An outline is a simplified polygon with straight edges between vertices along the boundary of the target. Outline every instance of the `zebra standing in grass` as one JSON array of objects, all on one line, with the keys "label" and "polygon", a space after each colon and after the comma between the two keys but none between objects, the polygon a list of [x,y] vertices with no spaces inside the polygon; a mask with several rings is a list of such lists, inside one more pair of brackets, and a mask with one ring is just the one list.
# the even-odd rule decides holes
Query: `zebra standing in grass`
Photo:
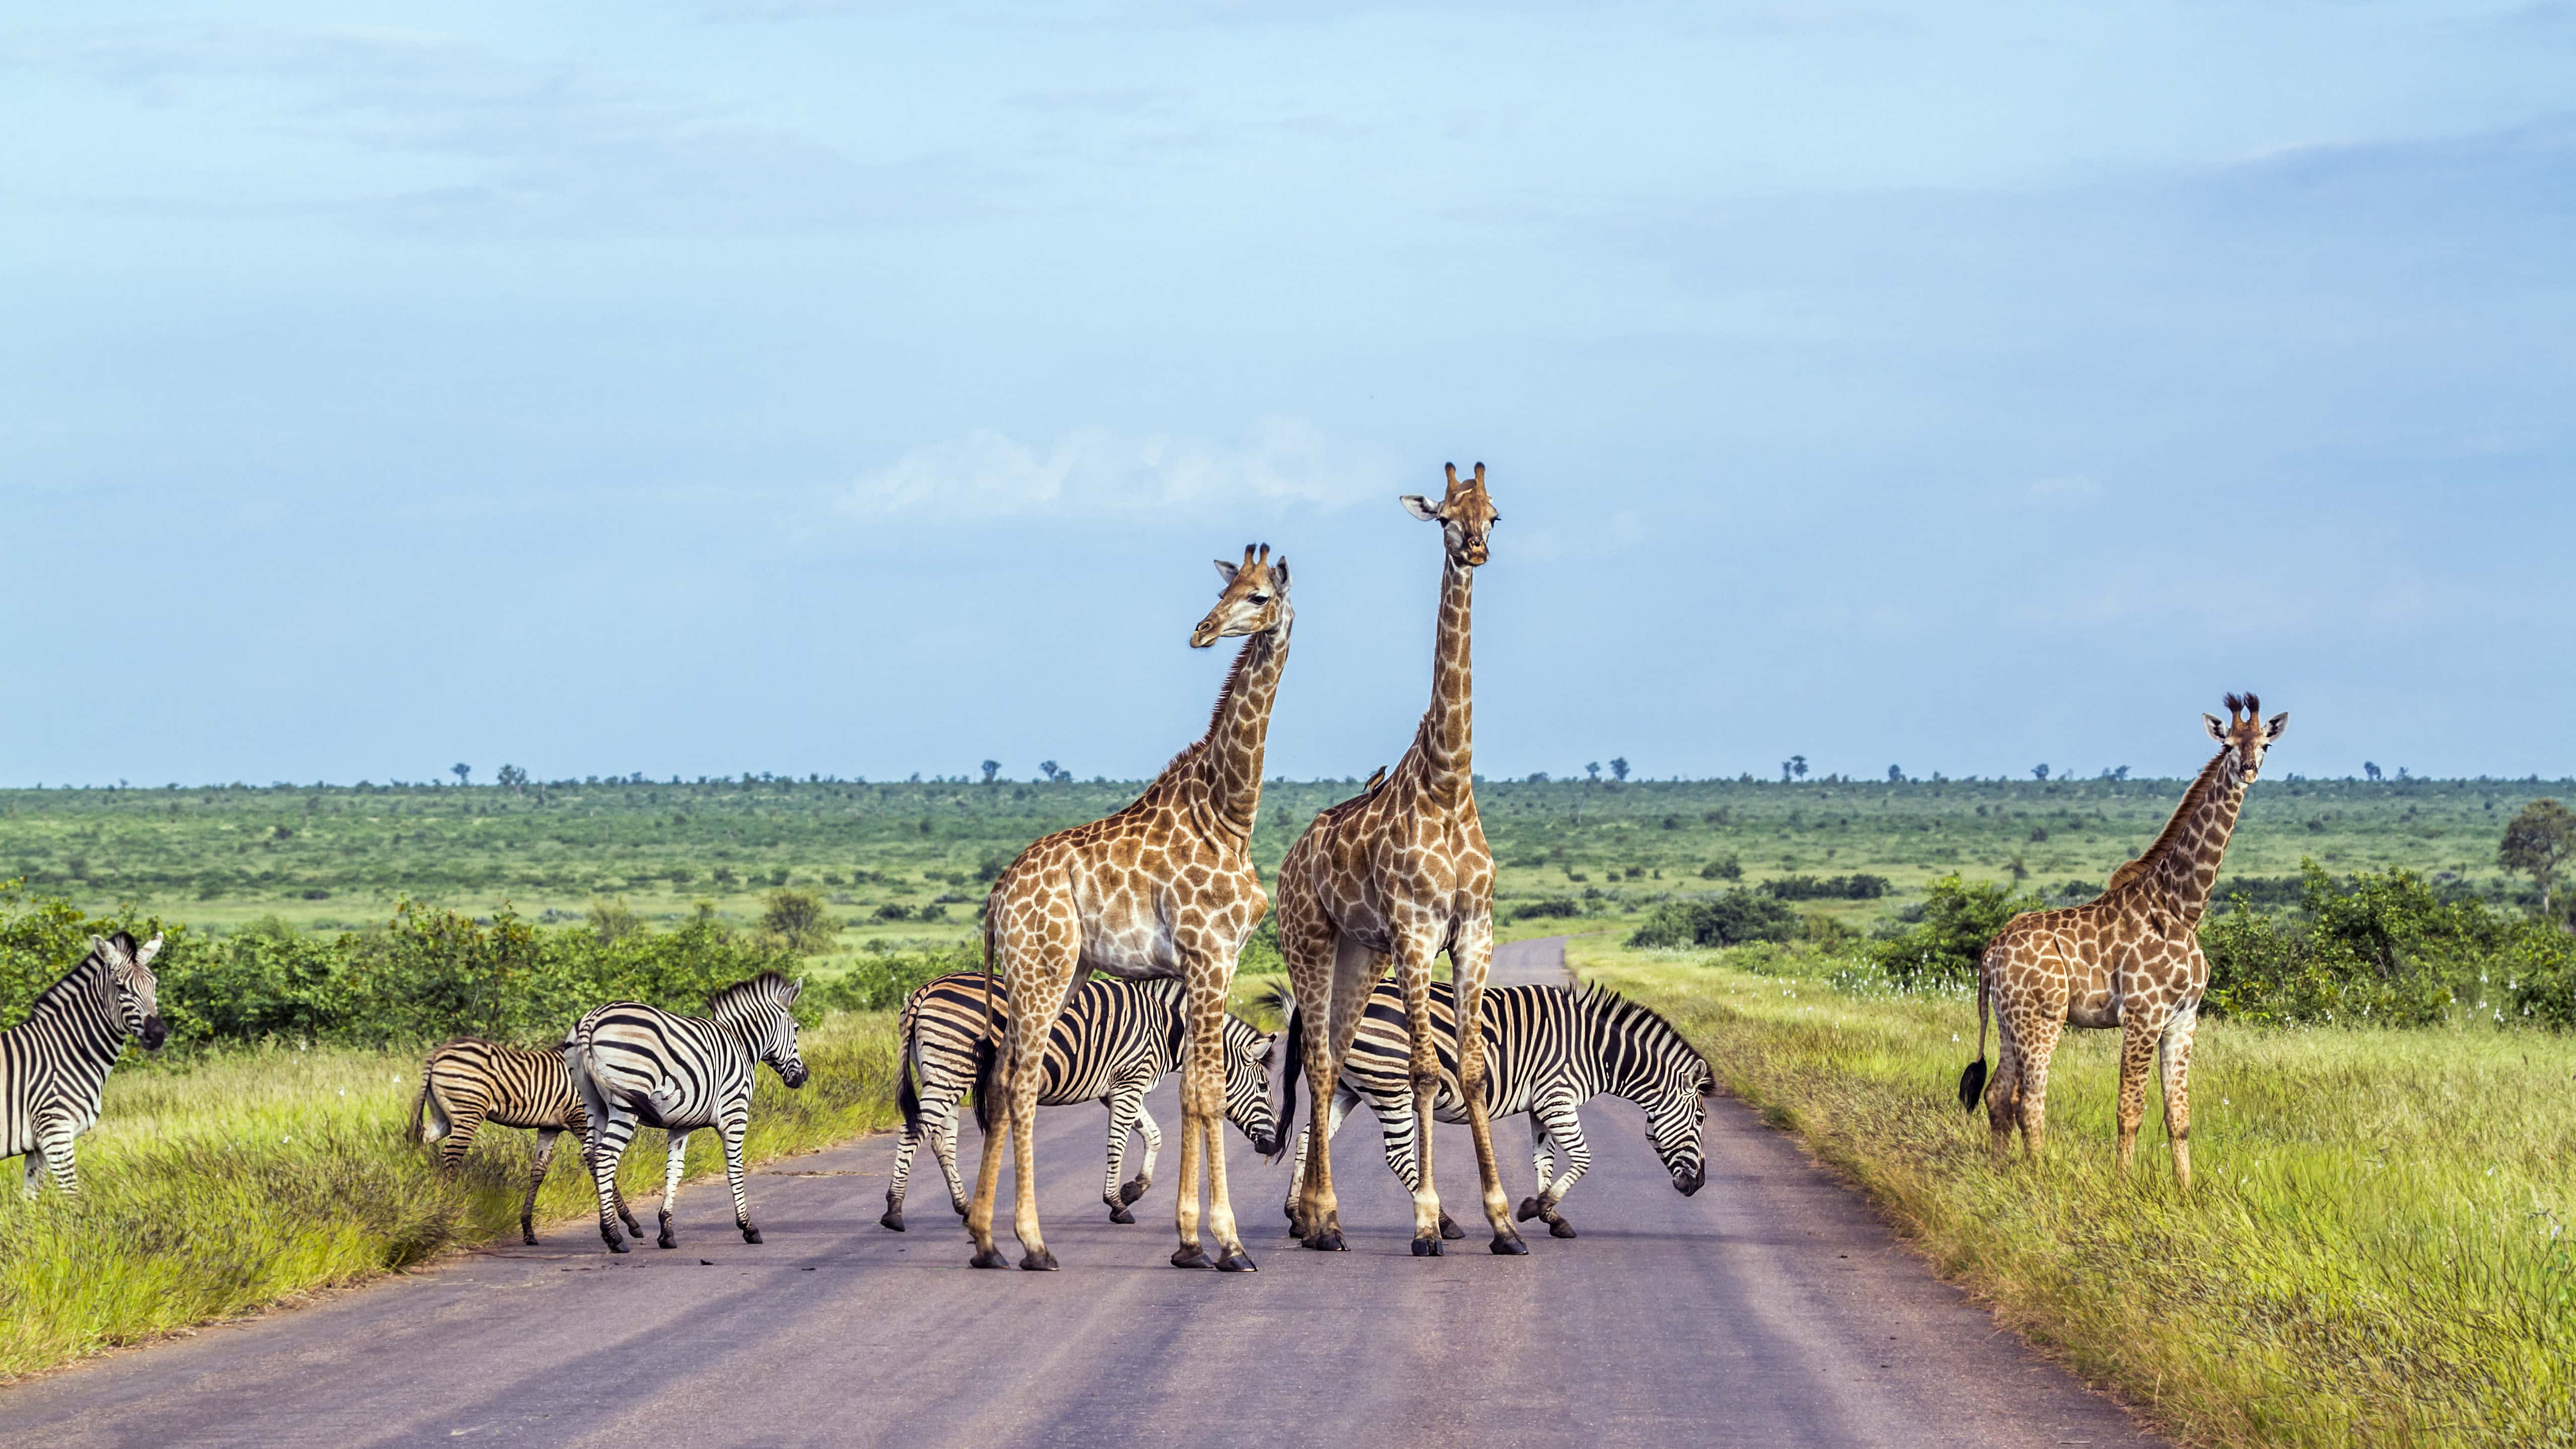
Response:
[{"label": "zebra standing in grass", "polygon": [[[1109,1142],[1103,1195],[1113,1223],[1133,1223],[1129,1206],[1148,1190],[1162,1135],[1142,1101],[1159,1079],[1177,1069],[1184,1042],[1182,982],[1166,978],[1139,980],[1095,977],[1072,992],[1047,1040],[1037,1101],[1043,1107],[1098,1100],[1109,1108]],[[1000,1014],[987,1013],[984,978],[975,971],[935,977],[908,996],[898,1022],[904,1067],[897,1097],[905,1119],[880,1225],[903,1232],[902,1206],[915,1149],[928,1137],[960,1217],[968,1207],[955,1159],[957,1104],[975,1081],[987,1020],[1007,1020],[1006,999]],[[1265,1157],[1278,1152],[1276,1119],[1267,1092],[1274,1040],[1231,1014],[1222,1025],[1226,1114]],[[1130,1129],[1144,1135],[1144,1161],[1134,1179],[1121,1184]]]},{"label": "zebra standing in grass", "polygon": [[[1636,1103],[1648,1116],[1648,1136],[1679,1192],[1691,1196],[1705,1183],[1701,1099],[1716,1090],[1707,1061],[1661,1016],[1606,989],[1518,986],[1487,989],[1483,999],[1483,1029],[1487,1050],[1489,1119],[1529,1113],[1540,1190],[1518,1206],[1517,1221],[1544,1220],[1558,1239],[1577,1236],[1556,1207],[1589,1167],[1590,1154],[1576,1108],[1604,1092]],[[1413,1190],[1420,1160],[1410,1078],[1408,1030],[1400,985],[1391,978],[1379,984],[1368,1000],[1326,1124],[1327,1141],[1359,1101],[1366,1100],[1380,1120],[1389,1166]],[[1457,1074],[1454,1002],[1433,993],[1434,1044],[1442,1073],[1433,1114],[1444,1123],[1466,1121]],[[1312,1123],[1299,1135],[1287,1203],[1292,1221]],[[1287,1062],[1287,1099],[1293,1111],[1297,1054]],[[1463,1235],[1443,1214],[1442,1235],[1453,1240]],[[1561,1152],[1567,1169],[1556,1177],[1553,1158]]]},{"label": "zebra standing in grass", "polygon": [[25,1021],[0,1033],[0,1159],[23,1154],[27,1157],[24,1193],[33,1198],[48,1167],[64,1193],[78,1193],[73,1140],[98,1120],[104,1084],[129,1035],[140,1039],[148,1051],[160,1049],[168,1033],[156,1005],[157,980],[148,965],[163,943],[159,934],[138,948],[129,933],[121,931],[111,938],[92,938],[90,951],[74,969],[37,996]]},{"label": "zebra standing in grass", "polygon": [[771,971],[725,988],[708,998],[705,1017],[682,1016],[640,1003],[618,1002],[596,1008],[583,1016],[563,1045],[562,1059],[590,1123],[588,1144],[603,1237],[612,1253],[628,1252],[611,1212],[617,1202],[616,1173],[624,1151],[639,1125],[665,1128],[668,1134],[665,1186],[659,1209],[659,1247],[677,1247],[671,1214],[691,1132],[714,1125],[720,1132],[738,1228],[748,1244],[763,1241],[749,1217],[744,1183],[743,1142],[757,1063],[767,1062],[791,1090],[807,1080],[790,1009],[802,985]]},{"label": "zebra standing in grass", "polygon": [[[487,1120],[502,1126],[535,1129],[538,1138],[521,1217],[523,1242],[536,1246],[532,1211],[559,1135],[570,1130],[587,1153],[590,1119],[574,1091],[561,1053],[508,1046],[468,1037],[440,1045],[428,1058],[411,1125],[424,1144],[442,1143],[441,1170],[453,1173],[461,1164],[479,1128]],[[641,1231],[619,1191],[615,1211],[631,1235],[641,1237]]]}]

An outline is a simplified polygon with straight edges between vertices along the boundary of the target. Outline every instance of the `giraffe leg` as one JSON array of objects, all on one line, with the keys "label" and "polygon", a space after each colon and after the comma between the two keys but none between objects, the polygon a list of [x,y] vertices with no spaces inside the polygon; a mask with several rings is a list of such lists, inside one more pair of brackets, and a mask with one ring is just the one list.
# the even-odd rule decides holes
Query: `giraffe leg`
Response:
[{"label": "giraffe leg", "polygon": [[1312,1106],[1307,1123],[1324,1120],[1328,1126],[1319,1148],[1310,1141],[1305,1175],[1304,1246],[1315,1251],[1344,1251],[1345,1246],[1331,1170],[1332,1121],[1341,1093],[1340,1066],[1346,1061],[1376,979],[1385,967],[1386,958],[1344,936],[1331,940],[1331,973],[1319,1006],[1300,1004],[1307,1023],[1307,1061]]},{"label": "giraffe leg", "polygon": [[1510,1200],[1504,1186],[1492,1135],[1486,1089],[1486,1044],[1482,1030],[1481,1002],[1490,967],[1491,924],[1489,918],[1463,926],[1451,953],[1459,1028],[1459,1066],[1461,1082],[1481,1182],[1483,1203],[1493,1235],[1489,1250],[1498,1255],[1524,1255],[1528,1251],[1512,1221]]},{"label": "giraffe leg", "polygon": [[1218,1248],[1215,1265],[1220,1271],[1240,1272],[1257,1270],[1241,1243],[1231,1205],[1222,1137],[1224,1076],[1223,1027],[1231,961],[1184,961],[1184,979],[1190,983],[1184,1006],[1188,1038],[1183,1065],[1182,1100],[1183,1114],[1177,1214],[1180,1242],[1172,1260],[1176,1266],[1200,1266],[1206,1262],[1197,1231],[1198,1181],[1192,1156],[1204,1157],[1208,1181],[1206,1225]]},{"label": "giraffe leg", "polygon": [[2011,1019],[1999,1002],[1996,1012],[1998,1055],[1994,1074],[1989,1077],[1982,1100],[1987,1112],[1992,1162],[2000,1168],[2007,1160],[2013,1132],[2022,1122],[2023,1059]]},{"label": "giraffe leg", "polygon": [[[1397,969],[1408,1025],[1410,1048],[1408,1080],[1412,1095],[1412,1118],[1418,1125],[1432,1122],[1441,1076],[1430,1008],[1431,967],[1436,941],[1425,932],[1411,932],[1398,942]],[[1416,1132],[1417,1180],[1413,1189],[1414,1221],[1411,1250],[1416,1257],[1440,1256],[1444,1252],[1439,1227],[1440,1207],[1435,1186],[1433,1141],[1428,1130]]]},{"label": "giraffe leg", "polygon": [[537,1245],[539,1241],[533,1229],[533,1211],[539,1191],[550,1164],[551,1158],[562,1129],[539,1128],[537,1132],[533,1161],[521,1217],[521,1223],[524,1245]]},{"label": "giraffe leg", "polygon": [[2135,1001],[2124,1003],[2121,1019],[2122,1034],[2115,1157],[2118,1168],[2125,1175],[2132,1165],[2135,1141],[2144,1118],[2146,1091],[2154,1070],[2158,1044],[2167,1026],[2167,1014]]},{"label": "giraffe leg", "polygon": [[659,1227],[657,1246],[664,1249],[676,1248],[679,1244],[672,1226],[677,1189],[684,1174],[686,1149],[690,1134],[686,1131],[672,1131],[667,1134],[665,1183],[658,1211]]},{"label": "giraffe leg", "polygon": [[1011,991],[1012,1013],[1005,1044],[1011,1066],[1006,1089],[1011,1124],[1014,1177],[1014,1233],[1024,1251],[1019,1266],[1027,1271],[1055,1271],[1059,1263],[1045,1245],[1037,1202],[1034,1130],[1037,1099],[1044,1076],[1044,1049],[1073,982],[1072,962],[1068,959],[1063,969],[1034,980],[1015,980]]},{"label": "giraffe leg", "polygon": [[2190,1114],[2188,1083],[2189,1062],[2196,1029],[2198,1002],[2176,1012],[2161,1034],[2159,1045],[2161,1081],[2166,1123],[2178,1186],[2187,1191],[2192,1186],[2189,1150]]},{"label": "giraffe leg", "polygon": [[2016,1095],[2019,1107],[2018,1118],[2028,1156],[2035,1163],[2043,1156],[2045,1137],[2045,1110],[2049,1068],[2053,1052],[2063,1030],[2063,1022],[2045,1014],[2028,1021],[2030,1039],[2020,1049],[2020,1084]]}]

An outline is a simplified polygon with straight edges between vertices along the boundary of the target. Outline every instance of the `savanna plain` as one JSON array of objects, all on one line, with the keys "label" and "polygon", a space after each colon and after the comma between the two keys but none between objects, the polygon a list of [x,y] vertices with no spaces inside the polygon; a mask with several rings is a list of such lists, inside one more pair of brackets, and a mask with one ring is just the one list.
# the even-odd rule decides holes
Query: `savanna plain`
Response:
[{"label": "savanna plain", "polygon": [[[2050,1157],[1995,1165],[1955,1086],[1976,1045],[1973,952],[2016,909],[2082,901],[2155,836],[2184,790],[2182,780],[1485,781],[1478,798],[1500,870],[1495,913],[1506,937],[1569,934],[1575,972],[1650,1002],[1693,1037],[1726,1085],[1851,1178],[1928,1258],[2031,1340],[2188,1442],[2216,1444],[2576,1444],[2576,1035],[2576,955],[2562,896],[2498,858],[2508,824],[2576,782],[2299,779],[2255,785],[2201,934],[2214,976],[2193,1070],[2195,1186],[2176,1189],[2153,1111],[2132,1175],[2112,1170],[2113,1034],[2071,1033],[2052,1074]],[[530,1137],[488,1127],[457,1177],[443,1177],[411,1128],[424,1048],[463,1033],[549,1046],[584,1007],[621,996],[694,1011],[710,988],[768,968],[804,975],[806,1090],[761,1077],[750,1146],[755,1158],[808,1149],[893,1121],[894,1007],[923,978],[974,965],[983,886],[1031,839],[1122,807],[1138,787],[1101,780],[525,779],[497,784],[0,790],[0,1020],[12,1021],[106,929],[166,932],[157,968],[173,1045],[155,1057],[130,1047],[79,1150],[83,1195],[0,1196],[0,1374],[14,1376],[400,1268],[515,1228]],[[1271,783],[1253,849],[1265,876],[1318,809],[1359,789],[1350,781]],[[560,1162],[538,1203],[549,1234],[591,1234],[589,1185]],[[1257,1020],[1280,962],[1266,930],[1246,949],[1237,1000]],[[655,1192],[658,1152],[628,1154],[628,1192]],[[721,1167],[703,1139],[690,1170]]]}]

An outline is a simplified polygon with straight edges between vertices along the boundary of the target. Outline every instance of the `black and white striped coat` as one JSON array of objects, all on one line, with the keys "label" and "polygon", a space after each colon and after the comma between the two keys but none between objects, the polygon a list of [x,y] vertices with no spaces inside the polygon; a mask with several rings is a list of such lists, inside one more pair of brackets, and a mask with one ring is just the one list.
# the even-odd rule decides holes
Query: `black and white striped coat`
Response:
[{"label": "black and white striped coat", "polygon": [[612,1252],[628,1252],[612,1217],[619,1161],[638,1126],[663,1127],[668,1133],[665,1186],[660,1206],[659,1247],[677,1247],[671,1212],[691,1133],[712,1126],[720,1131],[738,1228],[747,1244],[763,1241],[748,1215],[742,1148],[757,1063],[767,1062],[791,1090],[803,1086],[807,1073],[799,1055],[796,1025],[790,1011],[801,985],[773,972],[725,988],[708,999],[706,1017],[683,1016],[641,1003],[619,1002],[592,1009],[577,1024],[561,1048],[568,1075],[590,1121],[589,1147],[603,1238]]},{"label": "black and white striped coat", "polygon": [[0,1158],[27,1156],[24,1192],[32,1198],[48,1168],[65,1193],[78,1193],[73,1140],[98,1120],[105,1082],[129,1035],[139,1038],[148,1050],[159,1050],[168,1033],[157,1011],[157,980],[148,965],[163,943],[159,934],[138,948],[129,934],[119,931],[113,938],[92,938],[91,949],[76,967],[37,996],[25,1021],[0,1033]]},{"label": "black and white striped coat", "polygon": [[[441,1144],[441,1170],[452,1173],[460,1166],[480,1126],[487,1122],[536,1131],[537,1140],[521,1216],[523,1242],[534,1246],[533,1207],[559,1136],[570,1130],[587,1155],[590,1118],[575,1094],[561,1052],[514,1047],[467,1037],[443,1044],[430,1054],[413,1116],[412,1128],[424,1144]],[[620,1193],[616,1213],[635,1237],[641,1234]]]},{"label": "black and white striped coat", "polygon": [[[1098,1100],[1109,1108],[1108,1152],[1103,1197],[1113,1222],[1133,1223],[1128,1207],[1149,1188],[1162,1134],[1142,1102],[1161,1078],[1177,1069],[1183,1045],[1183,983],[1172,979],[1125,980],[1096,976],[1071,993],[1046,1043],[1038,1101],[1044,1107]],[[880,1224],[903,1232],[903,1203],[916,1147],[928,1138],[959,1215],[966,1213],[965,1191],[955,1160],[958,1104],[977,1079],[977,1043],[986,1030],[984,976],[967,971],[934,978],[908,996],[898,1023],[905,1065],[898,1100],[906,1116]],[[1226,1115],[1265,1156],[1277,1150],[1276,1115],[1268,1096],[1268,1075],[1275,1039],[1230,1014],[1222,1025]],[[1143,1162],[1134,1179],[1121,1183],[1131,1129],[1144,1135]],[[1007,998],[998,998],[992,1019],[995,1032],[1007,1018]]]},{"label": "black and white striped coat", "polygon": [[[1589,1167],[1590,1153],[1577,1110],[1582,1103],[1605,1093],[1627,1099],[1646,1111],[1649,1140],[1679,1191],[1691,1195],[1704,1183],[1703,1098],[1716,1090],[1709,1064],[1672,1026],[1651,1010],[1600,987],[1519,986],[1487,989],[1482,1002],[1489,1120],[1529,1114],[1539,1191],[1519,1206],[1518,1220],[1543,1219],[1560,1239],[1576,1236],[1556,1207]],[[1365,1099],[1380,1121],[1388,1163],[1411,1191],[1417,1184],[1418,1140],[1409,1075],[1410,1046],[1401,988],[1391,977],[1374,989],[1340,1077],[1326,1133],[1336,1133],[1350,1110]],[[1448,992],[1434,991],[1431,1005],[1441,1080],[1432,1111],[1444,1123],[1467,1120],[1457,1076],[1455,1006]],[[1309,1132],[1300,1132],[1288,1203],[1293,1218],[1297,1177],[1303,1174]],[[1553,1158],[1562,1154],[1566,1171],[1558,1177]],[[1444,1237],[1460,1235],[1443,1217]]]}]

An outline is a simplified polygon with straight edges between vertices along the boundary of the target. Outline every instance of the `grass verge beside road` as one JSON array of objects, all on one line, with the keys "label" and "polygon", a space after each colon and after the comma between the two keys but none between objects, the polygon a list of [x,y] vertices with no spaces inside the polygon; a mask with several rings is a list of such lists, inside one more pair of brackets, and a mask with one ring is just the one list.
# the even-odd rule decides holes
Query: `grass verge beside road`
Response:
[{"label": "grass verge beside road", "polygon": [[2519,1029],[2297,1030],[2203,1022],[2193,1064],[2195,1190],[2177,1192],[2156,1107],[2139,1139],[2138,1170],[2124,1182],[2112,1166],[2117,1033],[2070,1031],[2051,1072],[2049,1160],[1992,1167],[1983,1117],[1965,1118],[1954,1091],[1977,1038],[1971,997],[1907,997],[1829,980],[1831,962],[1764,949],[1631,952],[1606,935],[1576,938],[1567,952],[1575,972],[1655,1005],[1708,1052],[1722,1082],[1857,1181],[1943,1272],[1989,1302],[2003,1321],[2194,1443],[2229,1445],[2576,1445],[2576,1039]]},{"label": "grass verge beside road", "polygon": [[[21,1201],[15,1180],[0,1185],[0,1380],[35,1372],[80,1356],[417,1264],[446,1247],[515,1234],[534,1134],[486,1126],[456,1178],[445,1178],[409,1128],[425,1052],[271,1048],[206,1055],[165,1067],[126,1065],[111,1077],[100,1123],[78,1140],[82,1194],[75,1200],[50,1187],[33,1202]],[[794,1093],[761,1068],[745,1153],[754,1162],[821,1146],[892,1123],[896,1051],[892,1012],[837,1013],[801,1036],[810,1082]],[[536,1209],[549,1239],[597,1246],[593,1193],[570,1138],[562,1142]],[[662,1170],[661,1133],[644,1132],[625,1155],[620,1180],[633,1201],[658,1197]],[[723,1171],[719,1134],[702,1131],[690,1143],[691,1176]]]}]

